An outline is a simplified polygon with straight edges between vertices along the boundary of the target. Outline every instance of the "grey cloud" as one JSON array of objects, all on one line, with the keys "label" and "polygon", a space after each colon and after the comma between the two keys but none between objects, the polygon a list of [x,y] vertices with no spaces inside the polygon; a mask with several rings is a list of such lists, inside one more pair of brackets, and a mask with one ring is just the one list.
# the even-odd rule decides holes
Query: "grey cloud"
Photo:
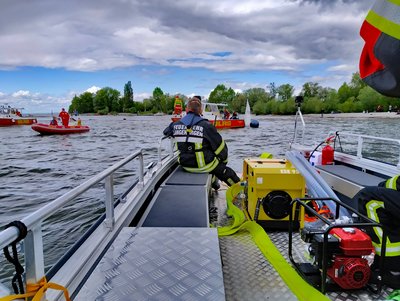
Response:
[{"label": "grey cloud", "polygon": [[[359,53],[354,50],[360,48],[362,43],[357,34],[364,15],[373,1],[328,0],[324,1],[310,0],[282,0],[282,6],[274,5],[245,12],[235,12],[229,9],[220,10],[216,9],[223,1],[192,1],[126,0],[114,1],[104,0],[92,1],[86,0],[54,1],[50,0],[32,1],[21,1],[5,0],[0,13],[0,45],[0,66],[29,66],[59,67],[74,70],[98,70],[149,64],[154,63],[167,66],[173,65],[185,67],[194,66],[208,68],[218,71],[235,70],[295,70],[308,63],[329,60],[355,62]],[[231,52],[230,57],[215,57],[206,53]],[[231,1],[233,7],[243,1]]]}]

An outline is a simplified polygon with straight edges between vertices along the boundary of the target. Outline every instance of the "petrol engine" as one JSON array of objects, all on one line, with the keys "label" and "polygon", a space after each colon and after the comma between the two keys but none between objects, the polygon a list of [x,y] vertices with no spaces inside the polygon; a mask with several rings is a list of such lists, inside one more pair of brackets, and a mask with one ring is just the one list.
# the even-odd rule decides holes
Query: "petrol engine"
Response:
[{"label": "petrol engine", "polygon": [[335,283],[344,289],[359,289],[363,287],[368,283],[371,273],[368,261],[362,256],[368,256],[373,252],[373,248],[371,238],[364,232],[357,228],[351,227],[335,228],[331,229],[328,235],[328,242],[326,258],[327,258],[326,267],[323,266],[323,252],[324,234],[318,233],[313,234],[312,232],[308,231],[306,227],[302,232],[302,239],[312,243],[309,248],[310,254],[314,257],[318,270],[326,269],[327,276]]}]

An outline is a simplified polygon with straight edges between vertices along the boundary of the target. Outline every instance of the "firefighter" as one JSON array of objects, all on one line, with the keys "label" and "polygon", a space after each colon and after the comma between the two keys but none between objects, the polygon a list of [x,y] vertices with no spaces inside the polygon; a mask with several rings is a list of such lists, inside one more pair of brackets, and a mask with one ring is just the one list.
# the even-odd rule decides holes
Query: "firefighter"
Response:
[{"label": "firefighter", "polygon": [[400,97],[400,17],[400,3],[397,1],[377,0],[369,12],[361,28],[360,33],[365,42],[360,59],[360,76],[366,83],[377,91],[387,96]]},{"label": "firefighter", "polygon": [[[226,143],[213,125],[206,119],[204,119],[200,116],[202,112],[201,101],[200,97],[192,97],[187,104],[187,114],[183,118],[176,122],[171,123],[164,131],[164,135],[174,137],[176,141],[179,152],[179,163],[186,171],[196,173],[210,173],[230,186],[240,181],[240,179],[232,169],[227,166],[228,150]],[[213,181],[213,188],[218,190],[219,186],[218,182]]]},{"label": "firefighter", "polygon": [[61,119],[62,123],[64,127],[68,127],[70,116],[68,112],[67,113],[63,107],[60,113],[59,112],[59,116]]},{"label": "firefighter", "polygon": [[[385,229],[387,235],[385,256],[384,263],[383,283],[393,288],[400,288],[400,218],[400,177],[399,175],[382,182],[378,186],[372,187],[366,187],[359,191],[354,197],[357,202],[359,212],[364,215],[381,224]],[[375,250],[375,259],[371,269],[378,269],[381,252],[382,240],[382,228],[376,227],[373,229],[369,228],[365,229],[372,239]]]},{"label": "firefighter", "polygon": [[[362,25],[360,33],[365,42],[360,59],[360,75],[364,82],[380,93],[387,96],[400,97],[400,3],[395,1],[377,0],[371,9]],[[376,187],[366,187],[354,196],[358,204],[358,210],[363,214],[380,223],[384,226],[388,237],[386,243],[386,252],[384,260],[384,266],[383,283],[394,288],[400,288],[400,205],[400,180],[398,175],[381,183]],[[367,230],[372,238],[376,252],[376,259],[380,259],[382,238],[382,232],[378,227],[373,230]],[[377,268],[378,261],[374,261],[372,268]]]}]

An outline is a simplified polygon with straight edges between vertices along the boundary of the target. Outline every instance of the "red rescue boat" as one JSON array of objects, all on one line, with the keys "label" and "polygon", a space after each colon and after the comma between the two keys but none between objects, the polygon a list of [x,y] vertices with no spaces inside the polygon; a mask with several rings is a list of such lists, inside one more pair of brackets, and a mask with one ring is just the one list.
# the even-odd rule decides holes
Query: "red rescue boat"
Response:
[{"label": "red rescue boat", "polygon": [[6,105],[1,105],[0,108],[0,126],[4,126],[23,125],[30,125],[36,123],[37,123],[37,119],[33,117],[29,116],[22,116],[21,112],[23,108],[14,108],[10,106]]},{"label": "red rescue boat", "polygon": [[71,134],[87,132],[90,130],[89,126],[79,126],[75,125],[66,127],[59,125],[51,125],[39,123],[31,126],[32,129],[38,132],[43,135],[60,135]]},{"label": "red rescue boat", "polygon": [[[220,104],[214,103],[202,102],[202,117],[209,120],[209,122],[213,124],[217,129],[224,129],[241,128],[245,127],[245,120],[240,118],[235,112],[231,117],[230,113],[226,114],[220,113],[225,111],[226,104]],[[171,118],[174,123],[184,117],[186,113],[181,109],[182,105],[178,103],[178,107],[175,99],[175,104],[174,113]]]}]

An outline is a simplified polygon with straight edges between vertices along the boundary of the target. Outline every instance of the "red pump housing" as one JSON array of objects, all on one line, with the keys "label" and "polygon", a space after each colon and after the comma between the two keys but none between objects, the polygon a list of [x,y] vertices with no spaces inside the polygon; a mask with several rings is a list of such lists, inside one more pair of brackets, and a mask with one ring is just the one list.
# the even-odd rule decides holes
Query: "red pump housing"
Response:
[{"label": "red pump housing", "polygon": [[371,271],[367,260],[361,256],[370,255],[373,251],[372,241],[369,236],[358,228],[334,228],[329,232],[340,240],[339,246],[342,252],[339,254],[334,255],[332,265],[327,271],[328,276],[341,287],[344,289],[359,289],[363,287],[368,283],[371,273]]}]

